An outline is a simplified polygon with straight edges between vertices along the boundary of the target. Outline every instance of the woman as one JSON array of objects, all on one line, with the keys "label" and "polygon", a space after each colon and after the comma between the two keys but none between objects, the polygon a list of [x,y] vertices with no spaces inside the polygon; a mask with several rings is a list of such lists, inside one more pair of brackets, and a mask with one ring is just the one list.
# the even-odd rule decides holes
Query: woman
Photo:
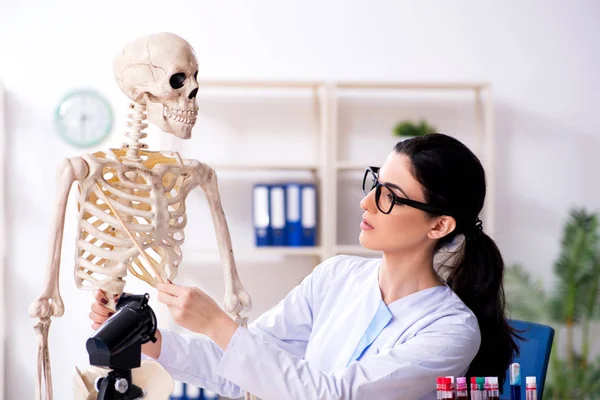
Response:
[{"label": "woman", "polygon": [[[364,210],[360,241],[365,248],[383,252],[383,258],[372,259],[350,256],[337,256],[324,261],[276,306],[245,328],[239,327],[200,289],[159,283],[157,300],[167,305],[176,323],[205,337],[186,337],[164,330],[158,333],[158,342],[144,344],[143,354],[159,361],[175,379],[212,390],[229,397],[239,397],[246,390],[263,399],[435,399],[436,376],[498,376],[502,382],[516,345],[504,313],[503,262],[497,246],[483,231],[478,215],[482,209],[486,190],[483,168],[475,155],[456,139],[442,134],[431,134],[398,143],[381,168],[367,168],[363,183],[364,197],[359,206]],[[102,305],[104,293],[97,292],[90,316],[95,330],[106,320],[110,311]],[[454,265],[447,269],[444,280],[434,268],[434,255],[455,248]]]}]

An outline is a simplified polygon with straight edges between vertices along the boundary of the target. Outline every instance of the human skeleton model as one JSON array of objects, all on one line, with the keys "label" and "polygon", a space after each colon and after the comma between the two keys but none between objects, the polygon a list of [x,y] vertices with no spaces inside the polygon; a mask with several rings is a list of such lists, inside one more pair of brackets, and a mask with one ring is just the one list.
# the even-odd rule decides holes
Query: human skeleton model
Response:
[{"label": "human skeleton model", "polygon": [[[140,38],[127,45],[114,61],[114,75],[119,87],[131,100],[126,143],[122,147],[62,160],[57,175],[57,194],[51,240],[48,274],[43,294],[29,306],[30,317],[40,319],[35,326],[38,337],[38,379],[35,398],[42,399],[42,373],[45,381],[45,399],[52,400],[51,368],[48,350],[48,334],[52,317],[61,317],[65,310],[59,291],[59,273],[64,222],[69,192],[74,182],[78,182],[78,236],[76,240],[75,279],[77,288],[89,290],[103,289],[109,297],[109,307],[114,308],[114,297],[123,292],[127,271],[151,285],[175,278],[182,259],[181,245],[184,241],[184,229],[186,225],[185,201],[191,190],[200,186],[203,190],[210,208],[224,270],[225,289],[224,310],[241,325],[247,322],[239,313],[250,310],[251,300],[238,277],[227,222],[222,208],[215,171],[211,167],[196,160],[183,159],[175,151],[149,151],[140,140],[146,137],[146,119],[164,131],[182,139],[189,139],[198,113],[196,102],[198,65],[193,48],[182,38],[170,33],[161,33]],[[99,369],[90,368],[87,372],[76,371],[74,382],[79,399],[95,398],[92,387],[94,375],[99,376]],[[139,381],[152,382],[158,391],[157,377],[165,376],[156,365],[147,366],[148,373],[137,372]],[[155,397],[147,386],[149,398],[166,399],[171,392]]]}]

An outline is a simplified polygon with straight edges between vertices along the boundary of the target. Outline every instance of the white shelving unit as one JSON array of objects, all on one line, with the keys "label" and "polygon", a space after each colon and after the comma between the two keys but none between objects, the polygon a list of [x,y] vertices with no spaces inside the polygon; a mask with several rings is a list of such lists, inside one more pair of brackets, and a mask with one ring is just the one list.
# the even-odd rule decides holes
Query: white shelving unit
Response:
[{"label": "white shelving unit", "polygon": [[[296,96],[299,91],[312,101],[312,115],[317,137],[310,137],[315,143],[311,160],[304,162],[283,162],[279,160],[270,161],[268,151],[262,154],[259,161],[212,161],[203,159],[191,149],[182,148],[180,141],[169,140],[166,146],[182,151],[187,156],[197,158],[210,165],[218,172],[220,185],[225,178],[221,178],[223,173],[271,173],[275,175],[292,172],[307,173],[317,185],[319,197],[318,246],[314,248],[275,247],[271,248],[235,247],[236,259],[242,262],[247,259],[275,256],[283,257],[294,256],[317,258],[321,260],[336,254],[378,255],[378,253],[363,248],[357,243],[341,243],[338,232],[340,197],[338,183],[344,174],[360,175],[367,165],[364,161],[342,156],[343,141],[347,134],[343,125],[345,99],[353,95],[360,99],[381,96],[383,105],[390,97],[400,93],[445,93],[459,93],[470,96],[473,128],[475,142],[471,148],[483,161],[487,180],[487,195],[482,218],[486,232],[492,237],[494,233],[494,166],[493,160],[494,141],[491,89],[488,83],[442,82],[438,83],[430,82],[355,82],[285,81],[237,81],[205,80],[200,82],[199,100],[209,104],[212,95],[218,92],[221,106],[228,104],[225,96],[259,99],[265,95],[283,99]],[[183,257],[196,261],[206,257],[218,257],[216,250],[191,249]],[[391,137],[392,126],[388,126],[385,137],[392,143],[402,139]],[[208,144],[204,145],[213,152],[223,151]],[[202,132],[208,139],[212,132]],[[229,114],[229,118],[236,118],[236,114]],[[441,127],[440,131],[447,133],[445,128]],[[375,160],[382,163],[382,157]],[[200,106],[201,116],[204,109]],[[355,221],[358,228],[359,219]]]},{"label": "white shelving unit", "polygon": [[4,379],[5,372],[4,365],[5,353],[4,355],[6,333],[5,330],[5,301],[4,296],[5,292],[4,287],[4,280],[6,257],[6,250],[5,246],[6,236],[6,210],[4,202],[5,198],[5,181],[6,153],[5,146],[6,142],[5,125],[5,114],[4,91],[2,82],[0,80],[0,173],[0,397],[3,397]]}]

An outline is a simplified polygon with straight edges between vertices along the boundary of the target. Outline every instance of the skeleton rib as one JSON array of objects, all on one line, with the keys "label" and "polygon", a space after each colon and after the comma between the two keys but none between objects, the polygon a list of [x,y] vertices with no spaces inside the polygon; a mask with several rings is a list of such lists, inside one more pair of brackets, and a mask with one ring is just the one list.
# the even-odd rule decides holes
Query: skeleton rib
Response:
[{"label": "skeleton rib", "polygon": [[92,272],[104,275],[110,275],[110,271],[117,271],[123,268],[115,267],[99,266],[93,263],[88,261],[85,259],[80,258],[77,260],[80,267],[79,271],[83,268]]},{"label": "skeleton rib", "polygon": [[[85,202],[84,206],[84,210],[103,221],[111,226],[120,227],[120,223],[117,218],[113,217],[113,216],[103,212],[93,205]],[[152,229],[152,225],[140,224],[128,224],[128,229],[133,232],[140,233],[150,232],[153,228]]]},{"label": "skeleton rib", "polygon": [[77,277],[84,281],[90,282],[91,285],[95,287],[100,287],[100,280],[97,279],[89,275],[79,268],[76,272]]},{"label": "skeleton rib", "polygon": [[[121,190],[111,185],[104,181],[104,185],[101,186],[113,195],[113,199],[115,196],[116,198],[125,199],[129,201],[135,201],[152,205],[154,201],[149,197],[136,195]],[[97,189],[94,191],[97,192]]]},{"label": "skeleton rib", "polygon": [[76,272],[76,276],[80,279],[89,283],[94,287],[103,288],[106,290],[111,290],[111,286],[116,282],[119,277],[118,275],[107,275],[106,272],[108,272],[105,267],[104,269],[98,273],[103,275],[107,278],[101,280],[94,277],[90,275],[84,271],[79,268]]},{"label": "skeleton rib", "polygon": [[[149,212],[138,209],[121,204],[119,201],[112,201],[113,200],[121,200],[119,199],[111,199],[112,206],[118,211],[123,213],[126,215],[136,216],[140,216],[151,219],[154,217],[155,213],[153,212]],[[102,198],[102,194],[98,194],[99,190],[95,186],[94,193],[100,198]]]},{"label": "skeleton rib", "polygon": [[94,227],[86,221],[80,221],[80,226],[85,229],[86,235],[82,238],[86,239],[88,234],[101,240],[110,245],[117,246],[127,246],[131,243],[129,239],[119,237],[108,234]]},{"label": "skeleton rib", "polygon": [[155,213],[151,211],[146,211],[132,207],[127,206],[122,204],[118,202],[112,202],[113,206],[120,214],[120,215],[124,214],[129,216],[140,217],[145,218],[151,220],[155,217]]},{"label": "skeleton rib", "polygon": [[[125,251],[111,250],[103,249],[88,242],[83,240],[79,240],[78,243],[79,248],[92,254],[98,257],[105,258],[111,260],[121,260],[131,252],[129,248],[129,251]],[[137,249],[130,249],[132,250],[136,250],[137,253]],[[127,240],[129,246],[129,240]]]}]

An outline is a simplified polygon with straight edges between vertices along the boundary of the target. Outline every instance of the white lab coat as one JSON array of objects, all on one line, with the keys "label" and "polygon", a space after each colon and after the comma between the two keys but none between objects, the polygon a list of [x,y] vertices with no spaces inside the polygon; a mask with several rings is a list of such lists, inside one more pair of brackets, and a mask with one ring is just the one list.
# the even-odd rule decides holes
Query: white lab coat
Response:
[{"label": "white lab coat", "polygon": [[480,345],[480,333],[475,316],[448,286],[439,286],[419,291],[387,305],[393,317],[357,361],[349,360],[382,302],[378,279],[378,271],[381,260],[350,256],[335,256],[323,262],[278,304],[245,328],[238,328],[224,352],[206,336],[188,336],[162,330],[162,350],[158,360],[176,380],[203,387],[228,397],[242,397],[245,390],[264,400],[360,399],[377,400],[400,399],[436,399],[436,376],[464,376]]}]

